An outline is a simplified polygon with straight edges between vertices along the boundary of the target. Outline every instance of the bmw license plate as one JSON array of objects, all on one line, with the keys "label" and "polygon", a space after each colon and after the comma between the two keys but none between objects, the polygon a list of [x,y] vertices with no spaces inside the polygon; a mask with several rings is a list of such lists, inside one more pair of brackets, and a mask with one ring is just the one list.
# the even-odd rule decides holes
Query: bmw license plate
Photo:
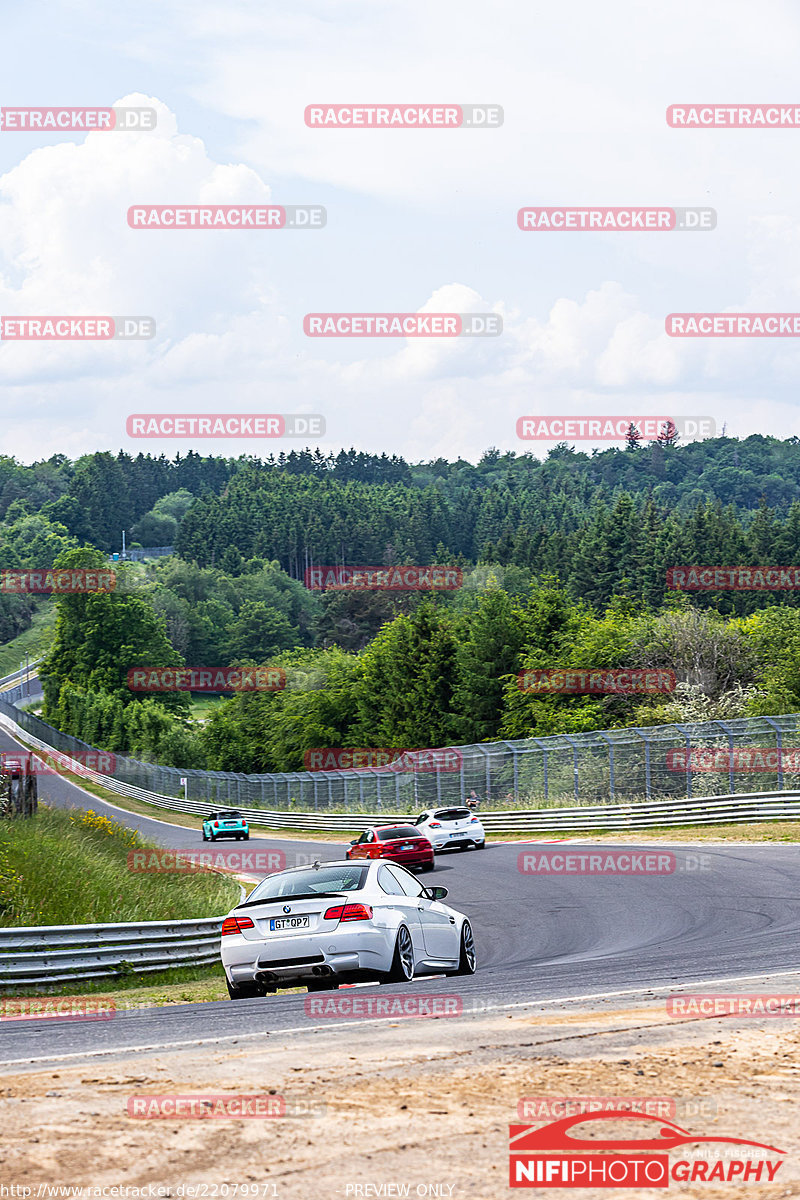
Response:
[{"label": "bmw license plate", "polygon": [[270,918],[270,930],[274,931],[286,929],[297,929],[309,927],[309,915],[302,916]]},{"label": "bmw license plate", "polygon": [[400,846],[399,848],[401,851],[410,850],[414,847],[411,843],[407,843]]}]

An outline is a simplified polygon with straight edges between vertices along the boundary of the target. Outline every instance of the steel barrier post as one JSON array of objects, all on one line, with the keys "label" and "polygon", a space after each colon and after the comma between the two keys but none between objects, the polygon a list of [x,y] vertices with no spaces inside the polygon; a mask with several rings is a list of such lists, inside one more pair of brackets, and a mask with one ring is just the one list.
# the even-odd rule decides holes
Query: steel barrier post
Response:
[{"label": "steel barrier post", "polygon": [[642,732],[641,728],[634,728],[633,730],[642,740],[644,744],[645,756],[645,792],[648,799],[651,797],[651,770],[650,747],[650,739]]},{"label": "steel barrier post", "polygon": [[691,747],[691,736],[683,726],[676,723],[675,728],[684,736],[686,743],[686,791],[687,799],[692,798]]},{"label": "steel barrier post", "polygon": [[579,803],[579,776],[578,753],[578,746],[574,739],[569,735],[563,734],[564,739],[572,746],[573,750],[574,793],[576,804]]},{"label": "steel barrier post", "polygon": [[608,746],[609,770],[609,797],[613,802],[615,793],[614,758],[614,748],[611,739],[603,731],[597,731],[595,736],[605,739]]},{"label": "steel barrier post", "polygon": [[778,790],[784,790],[784,778],[782,754],[783,749],[782,742],[782,730],[778,724],[770,717],[762,717],[762,719],[774,729],[776,736],[776,746],[778,753],[778,767],[777,774]]}]

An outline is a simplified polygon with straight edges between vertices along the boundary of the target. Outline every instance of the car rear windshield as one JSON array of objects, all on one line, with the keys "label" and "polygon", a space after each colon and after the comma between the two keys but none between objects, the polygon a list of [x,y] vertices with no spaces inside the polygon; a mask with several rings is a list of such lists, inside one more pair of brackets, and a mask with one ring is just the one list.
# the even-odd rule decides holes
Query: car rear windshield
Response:
[{"label": "car rear windshield", "polygon": [[234,811],[224,812],[219,814],[219,818],[227,820],[242,820],[242,816],[241,813]]},{"label": "car rear windshield", "polygon": [[388,841],[406,838],[416,838],[420,837],[419,830],[414,827],[406,825],[377,830],[377,836],[380,841]]},{"label": "car rear windshield", "polygon": [[437,811],[434,815],[435,819],[442,821],[453,821],[462,820],[471,816],[470,810],[463,808],[451,808]]},{"label": "car rear windshield", "polygon": [[246,899],[248,904],[256,901],[295,896],[357,891],[364,886],[369,868],[361,865],[345,863],[328,866],[322,866],[318,869],[306,868],[286,871],[269,877],[261,882]]}]

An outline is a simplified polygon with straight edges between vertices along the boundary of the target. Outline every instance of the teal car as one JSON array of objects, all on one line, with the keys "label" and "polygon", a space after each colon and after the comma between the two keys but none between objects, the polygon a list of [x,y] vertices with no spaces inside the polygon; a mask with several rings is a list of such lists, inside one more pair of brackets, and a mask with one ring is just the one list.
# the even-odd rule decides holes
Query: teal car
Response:
[{"label": "teal car", "polygon": [[203,841],[215,841],[221,838],[229,838],[249,840],[249,826],[247,821],[237,810],[230,810],[211,813],[203,821],[202,833]]}]

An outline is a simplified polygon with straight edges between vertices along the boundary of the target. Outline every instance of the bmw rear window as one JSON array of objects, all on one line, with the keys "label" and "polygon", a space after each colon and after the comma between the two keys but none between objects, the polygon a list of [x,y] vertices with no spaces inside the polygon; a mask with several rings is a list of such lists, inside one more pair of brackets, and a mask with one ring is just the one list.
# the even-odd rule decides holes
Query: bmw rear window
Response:
[{"label": "bmw rear window", "polygon": [[409,838],[417,838],[420,836],[417,828],[408,825],[376,830],[379,841],[386,841]]},{"label": "bmw rear window", "polygon": [[368,866],[347,863],[321,867],[317,869],[307,868],[285,871],[266,878],[248,896],[246,904],[256,901],[295,896],[357,891],[364,887],[369,869]]}]

